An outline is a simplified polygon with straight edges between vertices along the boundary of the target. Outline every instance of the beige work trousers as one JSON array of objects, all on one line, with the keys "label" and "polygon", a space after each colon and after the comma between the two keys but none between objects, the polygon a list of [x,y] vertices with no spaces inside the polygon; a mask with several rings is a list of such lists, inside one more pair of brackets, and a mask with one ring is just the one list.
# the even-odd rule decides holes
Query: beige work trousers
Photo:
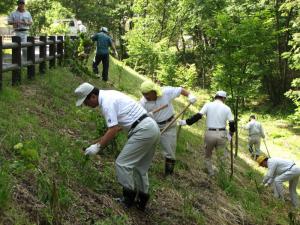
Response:
[{"label": "beige work trousers", "polygon": [[135,190],[140,191],[144,193],[148,193],[149,185],[148,175],[148,171],[152,161],[155,152],[156,146],[159,141],[160,137],[160,131],[156,122],[152,118],[148,117],[143,120],[130,132],[128,141],[123,148],[116,160],[116,171],[118,180],[122,186],[131,190]]},{"label": "beige work trousers", "polygon": [[227,131],[213,131],[207,130],[205,134],[204,140],[205,144],[205,165],[209,175],[214,175],[214,172],[212,166],[212,159],[211,161],[212,156],[212,152],[215,148],[216,150],[219,163],[223,164],[225,163],[225,159],[228,155],[227,146],[228,137],[227,139]]},{"label": "beige work trousers", "polygon": [[[173,159],[175,160],[176,149],[177,141],[177,127],[176,123],[174,123],[161,135],[160,142],[160,146],[161,146],[164,157],[169,159]],[[162,130],[168,123],[164,125],[159,125],[159,128]]]}]

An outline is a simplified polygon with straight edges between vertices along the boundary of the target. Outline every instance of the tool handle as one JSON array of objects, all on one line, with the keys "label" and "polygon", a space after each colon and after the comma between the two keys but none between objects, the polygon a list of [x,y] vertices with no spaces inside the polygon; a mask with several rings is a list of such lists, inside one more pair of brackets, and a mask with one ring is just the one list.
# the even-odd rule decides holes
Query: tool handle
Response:
[{"label": "tool handle", "polygon": [[153,114],[158,112],[167,107],[168,107],[168,104],[164,104],[166,105],[163,105],[159,107],[158,108],[153,110],[152,112]]},{"label": "tool handle", "polygon": [[189,103],[178,115],[174,118],[165,126],[161,132],[162,135],[176,120],[189,108],[189,106],[193,103]]}]

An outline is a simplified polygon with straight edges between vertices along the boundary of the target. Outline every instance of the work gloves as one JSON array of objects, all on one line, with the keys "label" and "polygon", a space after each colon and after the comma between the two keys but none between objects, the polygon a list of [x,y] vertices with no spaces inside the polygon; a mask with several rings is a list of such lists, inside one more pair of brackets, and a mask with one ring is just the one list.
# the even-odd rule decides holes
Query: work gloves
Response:
[{"label": "work gloves", "polygon": [[180,126],[184,126],[187,125],[186,120],[180,120],[176,123]]},{"label": "work gloves", "polygon": [[93,155],[97,154],[100,150],[101,146],[99,143],[95,143],[97,144],[94,144],[85,149],[85,153],[83,154],[88,155]]},{"label": "work gloves", "polygon": [[191,94],[189,94],[188,97],[188,101],[192,104],[194,104],[197,100],[195,96]]}]

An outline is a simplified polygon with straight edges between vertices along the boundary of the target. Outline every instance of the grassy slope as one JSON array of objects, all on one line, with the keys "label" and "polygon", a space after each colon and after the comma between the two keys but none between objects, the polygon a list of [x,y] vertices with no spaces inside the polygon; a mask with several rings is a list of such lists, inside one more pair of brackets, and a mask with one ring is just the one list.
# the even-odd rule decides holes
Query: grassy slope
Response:
[{"label": "grassy slope", "polygon": [[[235,162],[236,175],[232,183],[223,183],[225,191],[220,188],[217,179],[209,179],[203,171],[202,138],[204,130],[203,120],[191,127],[182,129],[178,143],[176,174],[167,180],[162,177],[163,165],[162,156],[158,150],[150,171],[151,199],[148,212],[144,215],[133,209],[125,211],[111,199],[122,192],[115,178],[113,162],[126,138],[125,134],[121,134],[102,156],[90,159],[83,157],[81,149],[103,132],[105,126],[97,111],[86,108],[75,108],[73,92],[76,86],[84,80],[103,88],[110,88],[96,79],[84,77],[76,77],[66,70],[59,68],[49,72],[44,76],[15,88],[8,87],[6,83],[4,90],[0,95],[0,146],[1,150],[0,197],[0,224],[47,224],[51,223],[76,224],[288,224],[288,209],[273,199],[269,190],[262,190],[260,195],[255,187],[254,176],[258,181],[262,178],[259,172],[251,169],[254,165],[244,151]],[[122,67],[111,65],[110,77],[114,86],[138,99],[140,95],[138,88],[143,79],[130,70],[123,71]],[[200,100],[187,114],[193,114],[208,98],[207,93],[198,90],[197,94]],[[177,112],[186,104],[186,100],[180,98],[176,105]],[[14,150],[13,146],[21,141],[24,145],[23,150]]]}]

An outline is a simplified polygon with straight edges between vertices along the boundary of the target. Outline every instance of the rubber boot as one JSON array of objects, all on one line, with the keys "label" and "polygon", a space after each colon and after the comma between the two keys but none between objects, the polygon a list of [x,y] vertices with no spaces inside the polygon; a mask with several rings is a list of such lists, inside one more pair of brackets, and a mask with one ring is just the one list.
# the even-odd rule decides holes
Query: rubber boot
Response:
[{"label": "rubber boot", "polygon": [[172,175],[174,171],[175,163],[176,161],[172,159],[166,158],[165,161],[165,176]]},{"label": "rubber boot", "polygon": [[142,210],[140,211],[145,211],[147,202],[149,201],[150,195],[146,193],[140,192],[139,191],[138,196],[136,204],[137,209]]},{"label": "rubber boot", "polygon": [[124,187],[123,188],[123,197],[119,200],[126,208],[130,208],[134,203],[137,192]]}]

